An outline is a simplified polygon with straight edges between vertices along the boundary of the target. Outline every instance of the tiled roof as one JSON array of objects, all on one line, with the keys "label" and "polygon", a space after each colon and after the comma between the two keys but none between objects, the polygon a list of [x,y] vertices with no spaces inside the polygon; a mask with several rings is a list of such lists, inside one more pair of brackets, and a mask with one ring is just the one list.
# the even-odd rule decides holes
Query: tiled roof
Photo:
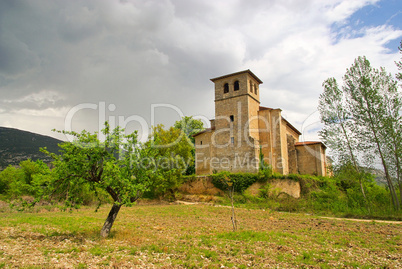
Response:
[{"label": "tiled roof", "polygon": [[[299,135],[301,135],[301,132],[296,128],[288,121],[284,118],[282,116],[282,118],[290,128],[294,131]],[[270,110],[279,110],[277,109],[269,108],[267,107],[259,106],[259,111]]]},{"label": "tiled roof", "polygon": [[289,122],[284,118],[282,116],[282,118],[290,128],[294,131],[299,135],[303,134]]},{"label": "tiled roof", "polygon": [[195,137],[203,133],[208,132],[216,129],[214,128],[208,128],[204,130],[192,135],[192,137]]},{"label": "tiled roof", "polygon": [[297,142],[296,141],[295,146],[299,146],[310,145],[320,144],[325,148],[327,147],[320,141],[305,141],[303,142]]},{"label": "tiled roof", "polygon": [[244,73],[247,73],[251,75],[258,83],[262,84],[263,82],[253,73],[248,69],[243,71],[242,71],[226,75],[223,76],[210,79],[213,83],[216,80],[221,79],[232,76],[237,75]]},{"label": "tiled roof", "polygon": [[262,110],[273,110],[273,108],[263,107],[264,106],[259,106],[259,110],[261,111]]}]

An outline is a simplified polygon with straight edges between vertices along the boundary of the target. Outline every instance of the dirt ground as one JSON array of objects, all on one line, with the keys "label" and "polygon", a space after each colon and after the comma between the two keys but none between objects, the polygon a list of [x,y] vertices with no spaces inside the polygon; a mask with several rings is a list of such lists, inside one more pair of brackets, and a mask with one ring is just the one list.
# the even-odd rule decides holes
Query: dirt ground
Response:
[{"label": "dirt ground", "polygon": [[361,222],[339,219],[328,219],[310,215],[282,213],[263,210],[235,209],[238,228],[237,232],[232,231],[231,213],[230,208],[196,204],[176,204],[174,205],[141,205],[121,210],[109,238],[103,240],[98,234],[110,208],[104,206],[96,214],[93,208],[86,208],[71,212],[51,212],[44,210],[34,213],[9,212],[0,214],[0,268],[249,268],[402,268],[402,223],[382,223],[377,221]]}]

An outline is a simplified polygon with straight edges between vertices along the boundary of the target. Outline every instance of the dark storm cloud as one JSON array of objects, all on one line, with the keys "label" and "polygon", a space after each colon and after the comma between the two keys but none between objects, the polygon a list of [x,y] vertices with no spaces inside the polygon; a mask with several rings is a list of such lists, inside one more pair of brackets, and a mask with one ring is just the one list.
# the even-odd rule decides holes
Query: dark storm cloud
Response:
[{"label": "dark storm cloud", "polygon": [[[0,125],[8,125],[40,132],[35,122],[50,122],[39,127],[48,129],[64,127],[64,117],[72,107],[83,103],[115,105],[115,109],[107,112],[109,116],[122,116],[139,115],[149,121],[151,104],[166,103],[176,106],[187,115],[203,115],[210,118],[214,117],[213,87],[210,78],[249,68],[264,81],[260,92],[263,105],[281,108],[290,116],[289,120],[300,121],[314,110],[323,79],[341,74],[360,52],[363,46],[365,54],[379,63],[394,62],[394,55],[384,55],[383,48],[386,39],[398,38],[400,31],[391,27],[366,29],[361,38],[340,40],[336,45],[332,41],[331,24],[341,22],[369,1],[352,1],[334,0],[324,4],[320,1],[251,1],[229,1],[225,0],[207,1],[185,0],[124,1],[88,0],[82,1],[12,0],[0,2]],[[75,126],[79,127],[97,124],[99,116],[96,111],[83,110],[74,117]],[[172,112],[160,113],[159,121],[169,124],[178,119],[171,117]]]}]

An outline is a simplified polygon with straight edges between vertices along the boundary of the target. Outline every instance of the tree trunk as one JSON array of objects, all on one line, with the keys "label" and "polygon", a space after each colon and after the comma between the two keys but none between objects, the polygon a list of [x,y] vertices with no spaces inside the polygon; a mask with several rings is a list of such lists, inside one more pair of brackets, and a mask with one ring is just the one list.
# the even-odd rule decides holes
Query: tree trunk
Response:
[{"label": "tree trunk", "polygon": [[[369,201],[367,197],[366,196],[362,180],[360,170],[353,152],[349,138],[349,137],[344,126],[342,122],[341,123],[341,127],[343,132],[346,139],[347,144],[353,164],[357,173],[358,173],[358,179],[360,186],[362,194],[364,198],[367,209],[369,213],[370,214],[371,214],[371,210]],[[336,117],[340,118],[340,114]]]},{"label": "tree trunk", "polygon": [[398,143],[394,140],[395,149],[394,153],[395,157],[394,156],[396,163],[396,171],[397,177],[396,175],[397,182],[399,186],[399,210],[402,202],[402,189],[401,172],[401,166],[399,158],[400,154],[398,148],[397,149]]},{"label": "tree trunk", "polygon": [[105,222],[101,230],[101,236],[105,238],[109,236],[110,232],[111,229],[119,211],[122,205],[120,204],[113,204],[113,205]]},{"label": "tree trunk", "polygon": [[368,127],[371,132],[373,135],[374,140],[373,141],[375,144],[384,169],[386,179],[389,187],[394,208],[397,212],[400,208],[399,200],[394,187],[389,171],[388,165],[384,156],[382,148],[382,144],[378,135],[382,135],[379,132],[377,125],[376,126],[375,114],[373,115],[374,110],[371,105],[370,101],[365,94],[364,96],[363,94],[364,103],[366,108],[368,119]]},{"label": "tree trunk", "polygon": [[231,217],[233,228],[234,233],[237,229],[237,222],[234,209],[234,201],[233,203],[234,197],[233,198],[234,192],[234,183],[231,188],[230,186],[229,192],[231,201],[232,211],[232,217]]},{"label": "tree trunk", "polygon": [[[370,128],[373,134],[375,145],[376,143],[378,153],[382,163],[384,170],[386,178],[390,191],[394,208],[395,210],[399,210],[400,208],[399,200],[397,195],[395,191],[394,185],[393,185],[391,177],[389,173],[388,165],[386,162],[385,157],[381,148],[381,145],[380,140],[377,135],[377,129],[375,126],[371,113],[368,113],[369,119]],[[368,110],[371,111],[368,103],[366,100],[367,104]]]},{"label": "tree trunk", "polygon": [[399,181],[399,189],[400,199],[400,203],[402,203],[402,181]]}]

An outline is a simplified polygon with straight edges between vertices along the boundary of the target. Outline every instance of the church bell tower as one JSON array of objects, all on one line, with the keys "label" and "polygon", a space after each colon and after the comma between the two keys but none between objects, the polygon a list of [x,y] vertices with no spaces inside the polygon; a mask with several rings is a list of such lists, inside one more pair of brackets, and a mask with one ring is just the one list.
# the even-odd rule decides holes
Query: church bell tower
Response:
[{"label": "church bell tower", "polygon": [[220,169],[216,169],[217,171],[224,170],[234,172],[246,171],[250,172],[254,172],[258,171],[259,144],[258,119],[258,114],[260,102],[259,93],[259,86],[263,82],[249,70],[238,72],[211,79],[215,86],[215,128],[220,131],[215,133],[213,140],[216,156],[222,163]]}]

